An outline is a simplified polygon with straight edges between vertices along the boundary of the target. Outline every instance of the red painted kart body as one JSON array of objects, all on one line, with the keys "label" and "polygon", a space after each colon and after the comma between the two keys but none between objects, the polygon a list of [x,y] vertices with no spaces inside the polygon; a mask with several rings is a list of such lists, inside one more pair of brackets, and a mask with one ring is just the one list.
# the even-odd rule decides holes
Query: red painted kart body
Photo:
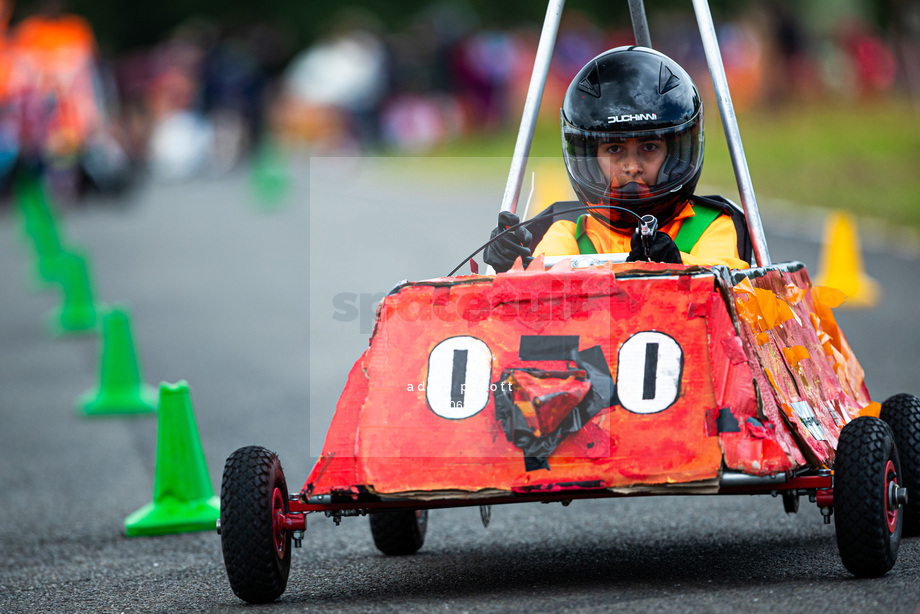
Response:
[{"label": "red painted kart body", "polygon": [[[861,370],[830,310],[844,298],[838,291],[812,286],[803,264],[793,263],[743,271],[646,263],[610,264],[573,270],[567,260],[546,271],[538,258],[526,271],[518,267],[502,275],[443,278],[399,285],[381,302],[370,346],[353,367],[329,429],[322,454],[303,486],[297,512],[387,506],[434,507],[553,497],[738,492],[737,484],[749,484],[752,491],[778,487],[769,478],[832,465],[840,428],[858,415],[878,415],[878,405],[870,402]],[[728,483],[724,476],[739,473],[764,479]]]}]

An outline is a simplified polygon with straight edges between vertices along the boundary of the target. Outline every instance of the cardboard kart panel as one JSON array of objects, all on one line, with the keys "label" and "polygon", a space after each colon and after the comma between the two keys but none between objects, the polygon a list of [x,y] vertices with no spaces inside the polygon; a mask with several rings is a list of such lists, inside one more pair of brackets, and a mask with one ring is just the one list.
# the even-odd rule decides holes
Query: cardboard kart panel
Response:
[{"label": "cardboard kart panel", "polygon": [[845,297],[834,289],[812,286],[804,266],[799,265],[758,272],[748,278],[737,274],[733,290],[736,319],[750,362],[760,365],[752,371],[762,396],[763,413],[772,420],[778,414],[785,421],[801,452],[812,465],[832,466],[840,428],[859,414],[877,414],[877,404],[871,403],[864,381],[864,373],[836,322],[831,308],[838,305]]},{"label": "cardboard kart panel", "polygon": [[832,462],[838,429],[869,403],[861,372],[820,290],[812,289],[805,270],[780,270],[730,283],[726,271],[636,263],[571,270],[566,261],[545,272],[539,259],[527,272],[519,268],[491,277],[446,278],[400,285],[382,301],[370,346],[353,367],[332,421],[321,456],[304,484],[303,495],[368,493],[436,498],[575,488],[607,488],[625,492],[654,488],[714,491],[723,466],[759,475]]}]

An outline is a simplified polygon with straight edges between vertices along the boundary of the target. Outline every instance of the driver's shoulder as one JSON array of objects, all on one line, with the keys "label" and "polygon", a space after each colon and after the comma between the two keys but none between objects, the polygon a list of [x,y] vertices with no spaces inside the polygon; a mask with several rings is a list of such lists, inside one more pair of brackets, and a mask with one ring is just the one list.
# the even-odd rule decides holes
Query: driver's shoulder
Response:
[{"label": "driver's shoulder", "polygon": [[548,229],[534,250],[534,255],[542,254],[548,256],[557,256],[578,254],[579,252],[575,236],[576,228],[576,222],[568,220],[557,220]]}]

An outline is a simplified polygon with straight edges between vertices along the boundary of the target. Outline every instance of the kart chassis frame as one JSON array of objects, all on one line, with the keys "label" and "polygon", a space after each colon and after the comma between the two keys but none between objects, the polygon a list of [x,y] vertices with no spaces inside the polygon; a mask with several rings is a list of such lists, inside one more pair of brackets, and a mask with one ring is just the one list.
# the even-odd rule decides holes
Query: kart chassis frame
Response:
[{"label": "kart chassis frame", "polygon": [[[631,494],[613,491],[593,484],[573,484],[567,489],[548,492],[533,488],[485,498],[425,500],[389,497],[384,498],[368,494],[356,497],[330,495],[308,496],[298,493],[290,493],[288,501],[289,512],[277,516],[276,520],[283,531],[302,532],[306,530],[306,514],[321,513],[339,523],[342,517],[359,516],[381,511],[436,509],[532,502],[550,503],[559,502],[565,505],[577,499],[619,498],[639,496],[660,496],[662,493],[639,493]],[[806,496],[820,508],[825,524],[829,524],[833,509],[833,476],[830,470],[823,469],[816,471],[792,472],[767,476],[756,476],[730,471],[723,472],[717,494],[724,495],[763,495],[797,497]],[[901,493],[892,493],[895,505],[900,498]],[[300,546],[300,538],[294,533],[295,548]]]}]

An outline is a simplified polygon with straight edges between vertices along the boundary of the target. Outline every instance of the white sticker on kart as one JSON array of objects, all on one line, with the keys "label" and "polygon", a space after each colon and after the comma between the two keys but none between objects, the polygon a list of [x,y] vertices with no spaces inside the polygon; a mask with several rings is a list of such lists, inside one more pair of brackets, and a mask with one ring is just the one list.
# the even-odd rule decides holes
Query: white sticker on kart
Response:
[{"label": "white sticker on kart", "polygon": [[683,362],[682,349],[675,339],[666,334],[655,331],[644,331],[635,334],[625,341],[620,348],[618,356],[617,395],[621,406],[634,413],[649,414],[661,412],[671,406],[679,397]]},{"label": "white sticker on kart", "polygon": [[458,420],[468,418],[483,410],[490,399],[490,386],[492,362],[491,352],[486,344],[480,339],[470,336],[459,336],[446,339],[433,348],[429,356],[426,386],[426,398],[429,406],[434,413],[442,418]]},{"label": "white sticker on kart", "polygon": [[790,403],[796,414],[813,438],[819,441],[827,441],[826,436],[821,425],[816,418],[812,409],[806,400]]}]

